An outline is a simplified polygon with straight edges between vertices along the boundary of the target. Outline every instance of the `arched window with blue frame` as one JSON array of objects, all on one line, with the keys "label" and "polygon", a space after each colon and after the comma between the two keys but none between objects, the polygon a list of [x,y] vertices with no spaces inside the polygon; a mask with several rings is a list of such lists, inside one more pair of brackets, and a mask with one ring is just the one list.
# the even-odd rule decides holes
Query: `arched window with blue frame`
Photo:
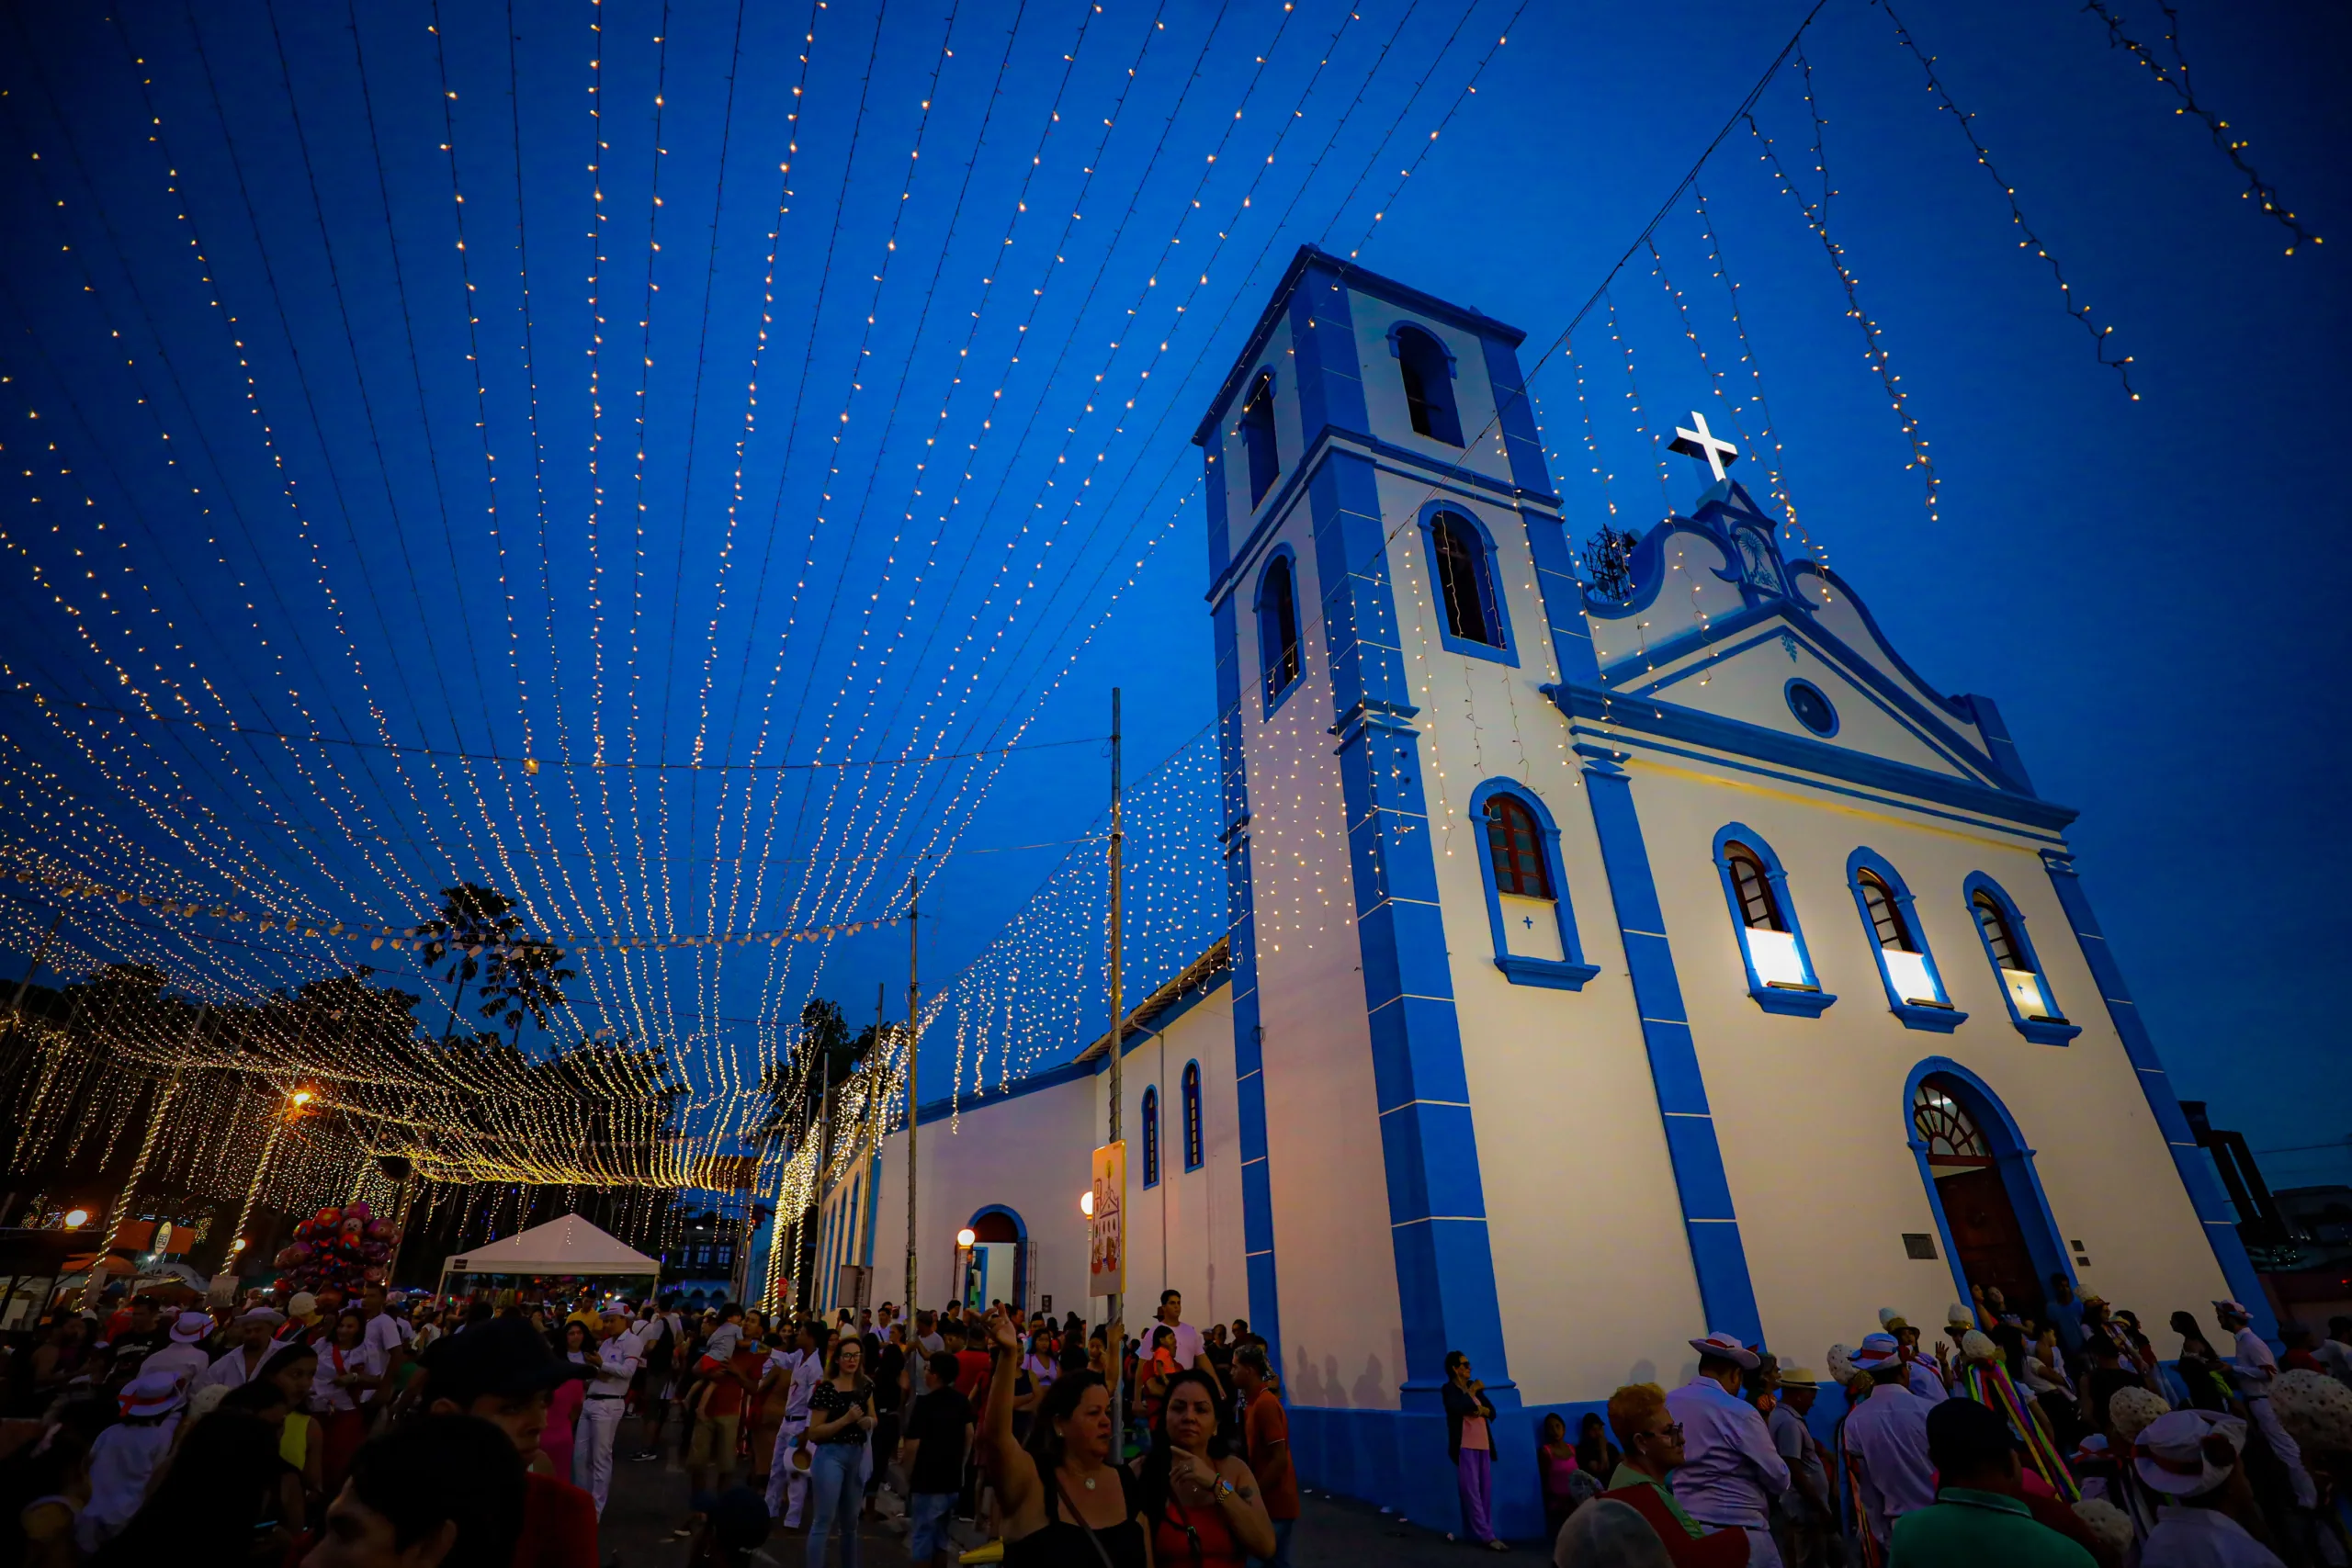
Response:
[{"label": "arched window with blue frame", "polygon": [[1241,410],[1238,432],[1245,447],[1252,508],[1260,502],[1277,479],[1281,471],[1276,439],[1272,372],[1260,372]]},{"label": "arched window with blue frame", "polygon": [[1264,710],[1270,716],[1298,682],[1303,671],[1295,557],[1287,546],[1278,547],[1261,575],[1256,607]]},{"label": "arched window with blue frame", "polygon": [[1558,828],[1538,796],[1519,780],[1498,779],[1481,784],[1472,794],[1468,809],[1481,829],[1484,851],[1480,859],[1496,965],[1512,983],[1577,990],[1600,971],[1582,957],[1560,856]]},{"label": "arched window with blue frame", "polygon": [[1449,650],[1516,666],[1518,660],[1500,592],[1493,540],[1482,525],[1464,510],[1434,502],[1422,510],[1421,525],[1435,595],[1441,644]]},{"label": "arched window with blue frame", "polygon": [[1453,356],[1432,333],[1414,324],[1399,322],[1390,332],[1390,350],[1397,360],[1411,427],[1418,434],[1458,447],[1464,445],[1460,417],[1453,394]]},{"label": "arched window with blue frame", "polygon": [[1139,1118],[1141,1128],[1143,1186],[1148,1189],[1158,1185],[1160,1174],[1159,1168],[1159,1098],[1156,1087],[1146,1088],[1141,1101]]},{"label": "arched window with blue frame", "polygon": [[1201,1169],[1205,1161],[1205,1144],[1202,1100],[1202,1075],[1199,1063],[1195,1060],[1187,1064],[1182,1072],[1181,1080],[1183,1117],[1183,1150],[1184,1168],[1187,1172]]},{"label": "arched window with blue frame", "polygon": [[2081,1032],[2064,1016],[2036,954],[2023,918],[2013,899],[1989,875],[1973,872],[1964,880],[1962,893],[2016,1028],[2028,1039],[2039,1043],[2065,1044]]},{"label": "arched window with blue frame", "polygon": [[1863,925],[1876,955],[1891,1011],[1908,1027],[1948,1033],[1968,1016],[1954,1009],[1918,921],[1914,897],[1892,863],[1866,846],[1855,850],[1848,861],[1849,879]]},{"label": "arched window with blue frame", "polygon": [[1715,835],[1713,852],[1739,944],[1751,997],[1764,1011],[1798,1016],[1817,1016],[1838,999],[1822,989],[1788,890],[1786,874],[1768,841],[1750,827],[1733,822]]}]

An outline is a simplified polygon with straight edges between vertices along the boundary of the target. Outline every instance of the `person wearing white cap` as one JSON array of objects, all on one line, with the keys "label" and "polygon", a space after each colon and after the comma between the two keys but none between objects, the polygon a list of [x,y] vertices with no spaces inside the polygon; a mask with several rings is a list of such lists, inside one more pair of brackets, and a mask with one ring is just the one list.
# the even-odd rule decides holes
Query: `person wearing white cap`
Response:
[{"label": "person wearing white cap", "polygon": [[180,1313],[171,1326],[169,1343],[151,1352],[141,1364],[141,1372],[168,1371],[185,1384],[189,1384],[209,1368],[211,1358],[200,1346],[213,1327],[208,1315],[200,1310],[191,1309]]},{"label": "person wearing white cap", "polygon": [[1759,1412],[1738,1394],[1743,1372],[1758,1369],[1761,1357],[1733,1335],[1719,1331],[1688,1341],[1700,1357],[1696,1377],[1666,1395],[1668,1413],[1685,1429],[1686,1459],[1675,1478],[1674,1494],[1690,1516],[1708,1527],[1742,1529],[1749,1538],[1749,1562],[1761,1568],[1780,1568],[1781,1559],[1770,1529],[1770,1504],[1791,1489],[1792,1476]]},{"label": "person wearing white cap", "polygon": [[2134,1468],[2141,1483],[2165,1499],[2142,1551],[2141,1568],[2283,1568],[2282,1560],[2246,1529],[2243,1521],[2260,1517],[2239,1459],[2246,1438],[2245,1421],[2191,1408],[2169,1413],[2148,1425],[2133,1446]]},{"label": "person wearing white cap", "polygon": [[2302,1461],[2301,1449],[2280,1422],[2269,1395],[2278,1371],[2277,1359],[2268,1344],[2252,1328],[2248,1310],[2233,1299],[2213,1302],[2222,1329],[2234,1336],[2234,1353],[2230,1363],[2249,1414],[2288,1471],[2297,1506],[2309,1510],[2317,1505],[2316,1488]]},{"label": "person wearing white cap", "polygon": [[100,1432],[92,1443],[88,1459],[90,1498],[75,1522],[76,1540],[85,1553],[92,1553],[125,1527],[143,1501],[150,1480],[169,1449],[186,1404],[181,1379],[169,1371],[142,1371],[125,1385],[120,1395],[122,1420]]},{"label": "person wearing white cap", "polygon": [[1883,1333],[1868,1336],[1850,1359],[1856,1370],[1868,1375],[1872,1385],[1867,1399],[1850,1408],[1844,1420],[1843,1449],[1858,1491],[1864,1525],[1883,1553],[1890,1542],[1894,1520],[1935,1503],[1934,1467],[1928,1456],[1927,1419],[1930,1407],[1906,1387],[1906,1370],[1894,1336]]},{"label": "person wearing white cap", "polygon": [[272,1308],[256,1307],[240,1315],[234,1322],[239,1342],[217,1359],[197,1380],[197,1387],[239,1387],[257,1377],[272,1353],[274,1335],[285,1317]]},{"label": "person wearing white cap", "polygon": [[614,1443],[629,1388],[642,1355],[637,1338],[630,1331],[627,1308],[616,1303],[604,1311],[598,1341],[586,1354],[587,1363],[596,1369],[596,1376],[585,1393],[576,1429],[571,1481],[593,1495],[600,1519],[609,1494]]}]

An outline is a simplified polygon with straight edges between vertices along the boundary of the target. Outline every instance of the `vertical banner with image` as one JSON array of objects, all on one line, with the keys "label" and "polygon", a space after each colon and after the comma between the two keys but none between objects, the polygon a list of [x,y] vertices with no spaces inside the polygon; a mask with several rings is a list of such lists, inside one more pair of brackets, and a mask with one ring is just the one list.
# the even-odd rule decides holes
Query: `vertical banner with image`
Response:
[{"label": "vertical banner with image", "polygon": [[1092,1150],[1089,1259],[1090,1296],[1102,1297],[1125,1293],[1124,1198],[1125,1169],[1125,1146],[1123,1139]]}]

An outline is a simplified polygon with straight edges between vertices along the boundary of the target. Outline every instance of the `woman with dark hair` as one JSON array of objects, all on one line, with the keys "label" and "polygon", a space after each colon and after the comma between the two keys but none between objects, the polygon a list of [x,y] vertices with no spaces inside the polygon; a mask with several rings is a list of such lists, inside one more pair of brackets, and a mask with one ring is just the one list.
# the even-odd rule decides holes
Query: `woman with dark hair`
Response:
[{"label": "woman with dark hair", "polygon": [[1276,1545],[1275,1532],[1248,1464],[1230,1451],[1220,1431],[1217,1413],[1223,1395],[1213,1376],[1200,1369],[1185,1369],[1169,1376],[1150,1450],[1141,1462],[1140,1503],[1152,1528],[1154,1557],[1159,1562],[1198,1568],[1243,1568],[1244,1560],[1272,1558]]},{"label": "woman with dark hair", "polygon": [[1576,1451],[1578,1464],[1582,1472],[1597,1478],[1605,1487],[1623,1461],[1623,1451],[1611,1440],[1603,1416],[1599,1412],[1588,1412],[1580,1418]]},{"label": "woman with dark hair", "polygon": [[[539,1434],[539,1451],[546,1455],[559,1481],[571,1480],[571,1430],[580,1424],[580,1408],[588,1397],[588,1383],[584,1378],[566,1378],[548,1394],[548,1428]],[[596,1337],[588,1331],[588,1325],[576,1318],[563,1325],[563,1343],[556,1347],[556,1354],[578,1368],[588,1366],[588,1352],[596,1348]]]},{"label": "woman with dark hair", "polygon": [[2177,1362],[2177,1370],[2192,1407],[2222,1414],[2232,1413],[2235,1391],[2224,1363],[2206,1337],[2194,1314],[2185,1310],[2172,1313],[2168,1324],[2183,1341]]},{"label": "woman with dark hair", "polygon": [[313,1517],[324,1502],[323,1439],[320,1421],[308,1411],[319,1358],[315,1349],[298,1339],[275,1348],[254,1382],[272,1384],[286,1394],[289,1411],[279,1430],[279,1455],[302,1476],[308,1507],[305,1517]]},{"label": "woman with dark hair", "polygon": [[[1149,1534],[1129,1472],[1114,1461],[1110,1386],[1092,1371],[1065,1371],[1051,1386],[1038,1408],[1025,1448],[1012,1442],[1013,1363],[1020,1351],[1019,1333],[1001,1311],[990,1311],[985,1330],[993,1365],[981,1425],[980,1462],[998,1498],[1004,1544],[1003,1568],[1152,1568]],[[1124,1325],[1114,1325],[1113,1337],[1124,1342]]]},{"label": "woman with dark hair", "polygon": [[319,1348],[311,1405],[321,1416],[323,1429],[323,1479],[329,1495],[339,1489],[353,1454],[365,1440],[371,1399],[381,1382],[384,1366],[382,1352],[366,1340],[366,1321],[359,1309],[345,1309],[337,1314],[330,1338]]},{"label": "woman with dark hair", "polygon": [[1545,1513],[1547,1540],[1555,1538],[1580,1500],[1572,1483],[1581,1473],[1577,1448],[1568,1442],[1566,1418],[1556,1412],[1545,1415],[1539,1427],[1537,1452],[1540,1491]]},{"label": "woman with dark hair", "polygon": [[199,1420],[180,1441],[154,1488],[132,1519],[93,1560],[103,1568],[171,1561],[220,1564],[275,1564],[284,1560],[301,1521],[284,1517],[279,1481],[286,1468],[277,1453],[276,1434],[265,1420],[245,1410],[220,1410]]}]

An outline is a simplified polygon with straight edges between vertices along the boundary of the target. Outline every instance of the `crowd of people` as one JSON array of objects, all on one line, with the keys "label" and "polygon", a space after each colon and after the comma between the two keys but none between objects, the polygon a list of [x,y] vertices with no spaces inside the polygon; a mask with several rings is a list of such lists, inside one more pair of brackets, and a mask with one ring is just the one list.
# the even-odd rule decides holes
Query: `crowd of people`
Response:
[{"label": "crowd of people", "polygon": [[[2170,1316],[2179,1352],[2165,1360],[2137,1318],[2054,1276],[2041,1303],[2013,1306],[1997,1289],[1973,1291],[1933,1342],[1891,1308],[1858,1346],[1827,1348],[1829,1382],[1720,1332],[1692,1340],[1697,1374],[1680,1388],[1620,1387],[1571,1442],[1561,1416],[1546,1416],[1536,1454],[1555,1566],[1788,1564],[1790,1568],[2278,1568],[2352,1562],[2340,1504],[2352,1482],[2352,1318],[2333,1318],[2324,1342],[2299,1325],[2283,1326],[2283,1361],[2234,1300],[2211,1303],[2226,1355],[2189,1311]],[[1446,1395],[1464,1527],[1475,1540],[1492,1540],[1487,1506],[1493,1406],[1466,1365],[1451,1364]],[[1808,1419],[1826,1385],[1843,1390],[1844,1410],[1821,1432]]]},{"label": "crowd of people", "polygon": [[[145,1295],[53,1312],[11,1354],[0,1389],[0,1495],[9,1525],[0,1565],[116,1564],[168,1555],[203,1562],[365,1568],[594,1568],[616,1463],[676,1458],[689,1477],[691,1507],[675,1530],[695,1564],[742,1564],[777,1531],[803,1535],[809,1568],[857,1568],[860,1534],[886,1482],[899,1498],[911,1557],[925,1568],[949,1568],[974,1546],[1023,1563],[1102,1568],[1071,1518],[1114,1529],[1100,1470],[1116,1470],[1130,1521],[1210,1568],[1286,1562],[1298,1499],[1267,1349],[1242,1321],[1197,1331],[1169,1291],[1145,1339],[1069,1319],[955,1306],[906,1317],[891,1306],[772,1320],[733,1304],[688,1316],[672,1302],[577,1301],[530,1288],[468,1300],[417,1300],[371,1285],[351,1303],[333,1292],[171,1308]],[[1130,1391],[1114,1441],[1110,1413],[1114,1390]],[[1121,1535],[1115,1568],[1146,1568]]]},{"label": "crowd of people", "polygon": [[[1009,1568],[1287,1568],[1301,1498],[1270,1348],[1242,1322],[1195,1328],[1170,1290],[1141,1334],[1008,1308],[874,1309],[768,1318],[733,1304],[688,1315],[668,1301],[577,1300],[526,1288],[491,1299],[409,1301],[372,1285],[348,1303],[331,1292],[171,1309],[146,1296],[55,1312],[13,1351],[0,1390],[0,1492],[11,1529],[0,1568],[180,1559],[270,1568],[594,1568],[616,1464],[674,1459],[692,1499],[674,1533],[695,1564],[743,1565],[778,1533],[801,1535],[806,1568],[854,1568],[887,1486],[916,1568],[1002,1562]],[[1931,1339],[1891,1309],[1858,1345],[1828,1348],[1826,1378],[1720,1332],[1691,1340],[1697,1374],[1679,1388],[1631,1384],[1577,1420],[1543,1415],[1533,1454],[1555,1568],[1670,1564],[1929,1568],[1995,1562],[2053,1568],[2352,1564],[2337,1503],[2352,1472],[2352,1319],[2333,1319],[2324,1339],[2290,1324],[2281,1358],[2233,1301],[2211,1303],[2222,1352],[2191,1312],[2169,1319],[2178,1352],[2165,1359],[2134,1316],[2057,1280],[2030,1309],[1982,1291]],[[1465,1540],[1493,1551],[1503,1416],[1465,1356],[1451,1354],[1442,1397]],[[1815,1404],[1833,1384],[1843,1395],[1835,1421]]]}]

